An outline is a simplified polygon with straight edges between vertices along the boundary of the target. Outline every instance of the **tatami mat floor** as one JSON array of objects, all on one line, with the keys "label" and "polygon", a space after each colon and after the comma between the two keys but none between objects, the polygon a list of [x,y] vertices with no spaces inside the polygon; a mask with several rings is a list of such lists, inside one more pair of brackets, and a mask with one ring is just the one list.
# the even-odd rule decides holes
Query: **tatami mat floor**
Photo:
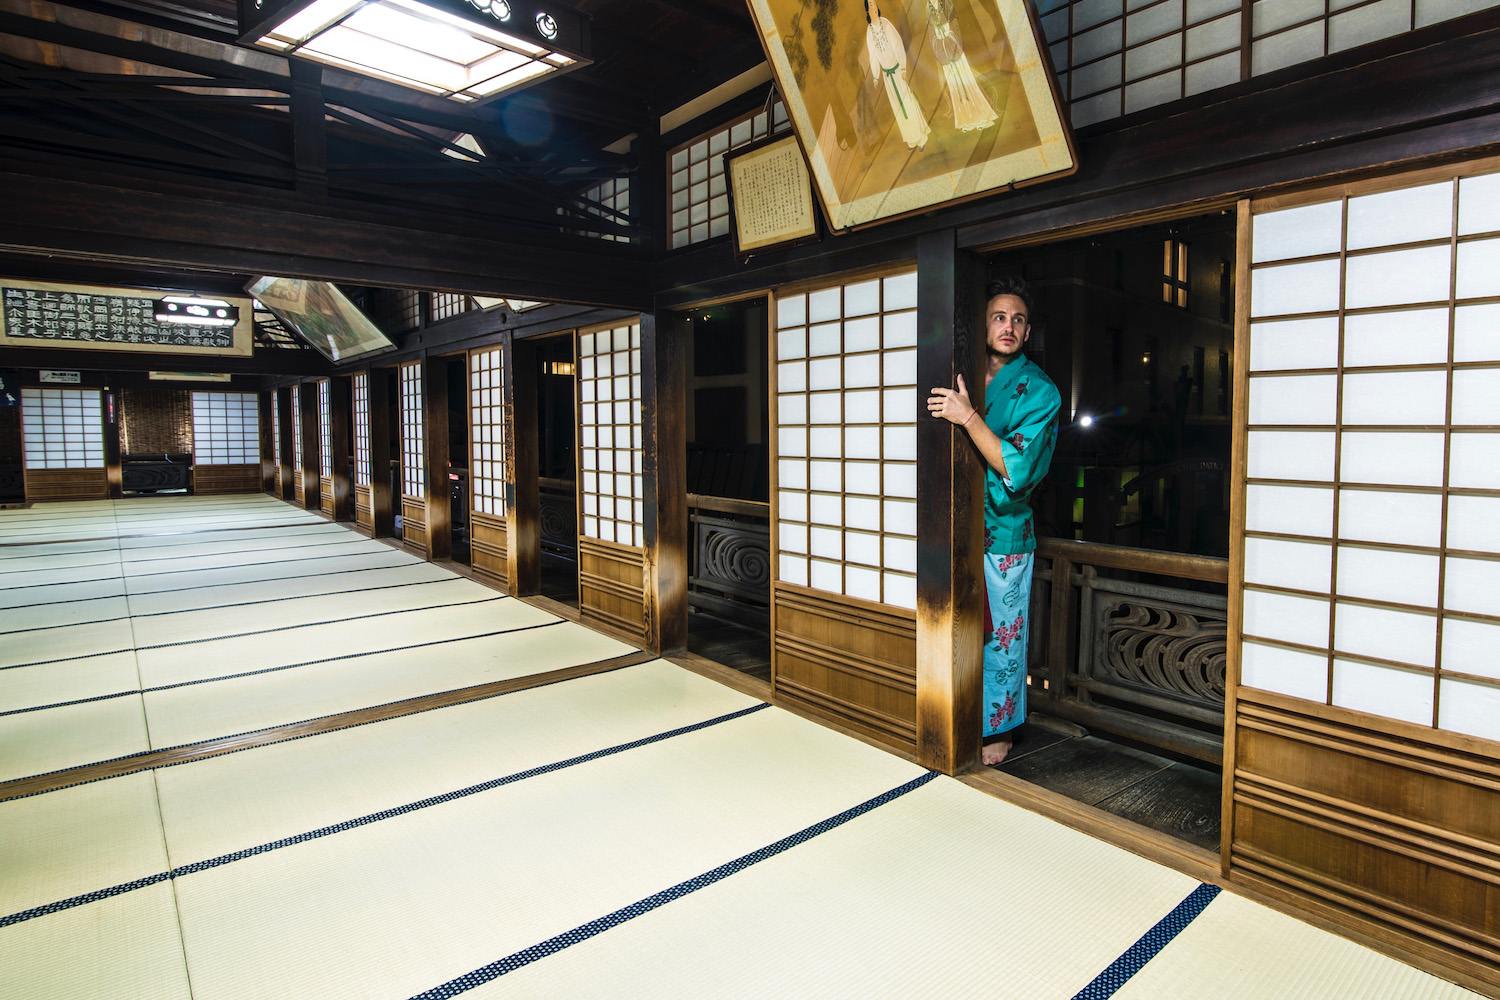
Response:
[{"label": "tatami mat floor", "polygon": [[[660,660],[0,801],[0,997],[182,998],[647,997],[990,997],[1460,998],[1474,994],[923,769]],[[8,778],[310,718],[358,706],[608,659],[628,647],[407,557],[361,574],[324,575],[344,550],[401,553],[264,497],[52,507],[0,513],[0,592],[30,594],[1,618],[0,761]],[[146,592],[131,567],[139,537],[85,549],[66,538],[70,514],[84,532],[151,533],[181,545],[177,587]],[[66,572],[100,567],[37,561],[45,547],[67,561],[110,554],[120,597],[75,590],[65,616]],[[233,545],[199,531],[236,518],[277,527],[236,530]],[[25,546],[27,517],[55,539]],[[63,575],[31,588],[8,570],[20,572]],[[237,547],[245,563],[217,558]]]}]

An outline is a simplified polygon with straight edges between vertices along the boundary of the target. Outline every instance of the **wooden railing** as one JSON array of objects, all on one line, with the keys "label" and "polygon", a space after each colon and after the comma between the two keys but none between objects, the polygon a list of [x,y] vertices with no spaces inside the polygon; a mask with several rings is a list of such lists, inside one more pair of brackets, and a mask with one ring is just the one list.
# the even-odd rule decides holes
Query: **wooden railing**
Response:
[{"label": "wooden railing", "polygon": [[688,503],[692,539],[688,602],[690,606],[743,624],[764,628],[769,626],[771,555],[769,549],[769,505],[765,503],[689,494]]},{"label": "wooden railing", "polygon": [[1055,539],[1040,539],[1033,592],[1029,698],[1030,709],[1214,763],[1222,760],[1227,622],[1227,559]]}]

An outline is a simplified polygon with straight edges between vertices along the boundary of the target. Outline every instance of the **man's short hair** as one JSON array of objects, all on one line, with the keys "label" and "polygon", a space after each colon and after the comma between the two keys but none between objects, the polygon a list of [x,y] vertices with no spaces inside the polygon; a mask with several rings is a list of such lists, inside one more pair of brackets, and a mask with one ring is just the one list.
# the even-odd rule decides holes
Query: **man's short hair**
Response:
[{"label": "man's short hair", "polygon": [[986,287],[985,298],[986,307],[997,295],[1012,295],[1022,300],[1029,323],[1034,321],[1034,303],[1030,286],[1024,279],[1016,275],[1003,275],[989,282]]}]

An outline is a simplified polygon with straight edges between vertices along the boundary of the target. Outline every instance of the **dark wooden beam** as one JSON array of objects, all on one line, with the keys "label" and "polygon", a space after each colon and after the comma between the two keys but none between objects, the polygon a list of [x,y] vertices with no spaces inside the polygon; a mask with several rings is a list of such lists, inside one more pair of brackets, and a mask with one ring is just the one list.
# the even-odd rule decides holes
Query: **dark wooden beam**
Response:
[{"label": "dark wooden beam", "polygon": [[391,488],[392,432],[397,422],[394,416],[397,396],[390,389],[395,370],[388,367],[373,367],[368,369],[370,414],[370,434],[371,500],[373,537],[390,537],[394,535],[395,499]]},{"label": "dark wooden beam", "polygon": [[38,368],[135,373],[164,370],[223,373],[234,375],[318,375],[328,371],[328,363],[312,350],[258,350],[249,358],[227,357],[200,357],[178,354],[157,354],[60,348],[26,348],[0,347],[0,368]]},{"label": "dark wooden beam", "polygon": [[304,492],[304,508],[317,512],[321,505],[321,442],[317,400],[317,382],[309,379],[294,386],[292,390],[299,393],[299,407],[300,425],[296,432],[301,435],[301,469]]},{"label": "dark wooden beam", "polygon": [[352,385],[349,376],[331,376],[329,380],[330,440],[332,479],[332,517],[337,521],[354,521],[354,500],[350,464],[350,457],[353,451],[352,428]]},{"label": "dark wooden beam", "polygon": [[636,308],[650,307],[651,267],[638,251],[617,243],[576,239],[568,249],[534,234],[440,232],[430,228],[434,220],[388,213],[390,221],[376,221],[323,206],[259,197],[220,198],[207,189],[182,186],[146,191],[80,180],[0,171],[0,249],[36,255],[60,254],[86,261],[249,274],[273,274],[365,284],[450,290],[477,294]]},{"label": "dark wooden beam", "polygon": [[976,319],[982,315],[982,267],[976,258],[957,249],[951,230],[925,235],[918,246],[917,463],[917,515],[916,718],[918,762],[951,775],[972,766],[978,758],[981,728],[983,587],[982,567],[981,466],[966,434],[950,422],[929,417],[923,404],[931,387],[952,387],[962,373],[972,397],[982,404],[983,380],[977,366]]},{"label": "dark wooden beam", "polygon": [[[428,559],[447,560],[452,554],[451,487],[449,477],[450,453],[448,395],[450,388],[448,373],[449,357],[428,355],[422,362],[422,382],[425,440],[425,499],[428,542]],[[462,383],[455,389],[462,394]]]},{"label": "dark wooden beam", "polygon": [[507,337],[504,357],[509,367],[504,383],[511,419],[506,435],[512,468],[512,486],[507,505],[507,560],[508,591],[514,596],[535,595],[540,589],[540,527],[538,382],[540,361],[536,343]]},{"label": "dark wooden beam", "polygon": [[643,453],[645,587],[649,650],[663,654],[687,648],[688,582],[690,571],[686,460],[686,386],[685,337],[689,335],[680,313],[661,317],[648,313],[640,317],[641,333],[643,404]]},{"label": "dark wooden beam", "polygon": [[274,396],[274,404],[278,409],[280,440],[279,446],[281,459],[280,472],[281,487],[279,496],[286,501],[293,501],[295,497],[295,477],[299,471],[293,465],[293,434],[300,432],[292,425],[291,393],[297,391],[297,383],[275,389]]}]

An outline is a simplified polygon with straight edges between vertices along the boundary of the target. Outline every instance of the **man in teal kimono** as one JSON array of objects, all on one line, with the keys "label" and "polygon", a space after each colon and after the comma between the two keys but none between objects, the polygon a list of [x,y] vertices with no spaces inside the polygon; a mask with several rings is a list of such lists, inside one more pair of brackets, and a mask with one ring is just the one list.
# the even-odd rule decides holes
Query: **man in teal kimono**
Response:
[{"label": "man in teal kimono", "polygon": [[1054,450],[1061,397],[1053,381],[1022,352],[1031,332],[1032,302],[1029,287],[1019,278],[1009,277],[990,283],[986,298],[986,383],[983,411],[974,408],[961,375],[954,389],[935,387],[928,401],[929,412],[963,428],[986,463],[984,509],[984,566],[985,598],[983,668],[983,764],[1000,764],[1011,749],[1014,729],[1025,720],[1029,601],[1036,537],[1028,499],[1047,473]]}]

